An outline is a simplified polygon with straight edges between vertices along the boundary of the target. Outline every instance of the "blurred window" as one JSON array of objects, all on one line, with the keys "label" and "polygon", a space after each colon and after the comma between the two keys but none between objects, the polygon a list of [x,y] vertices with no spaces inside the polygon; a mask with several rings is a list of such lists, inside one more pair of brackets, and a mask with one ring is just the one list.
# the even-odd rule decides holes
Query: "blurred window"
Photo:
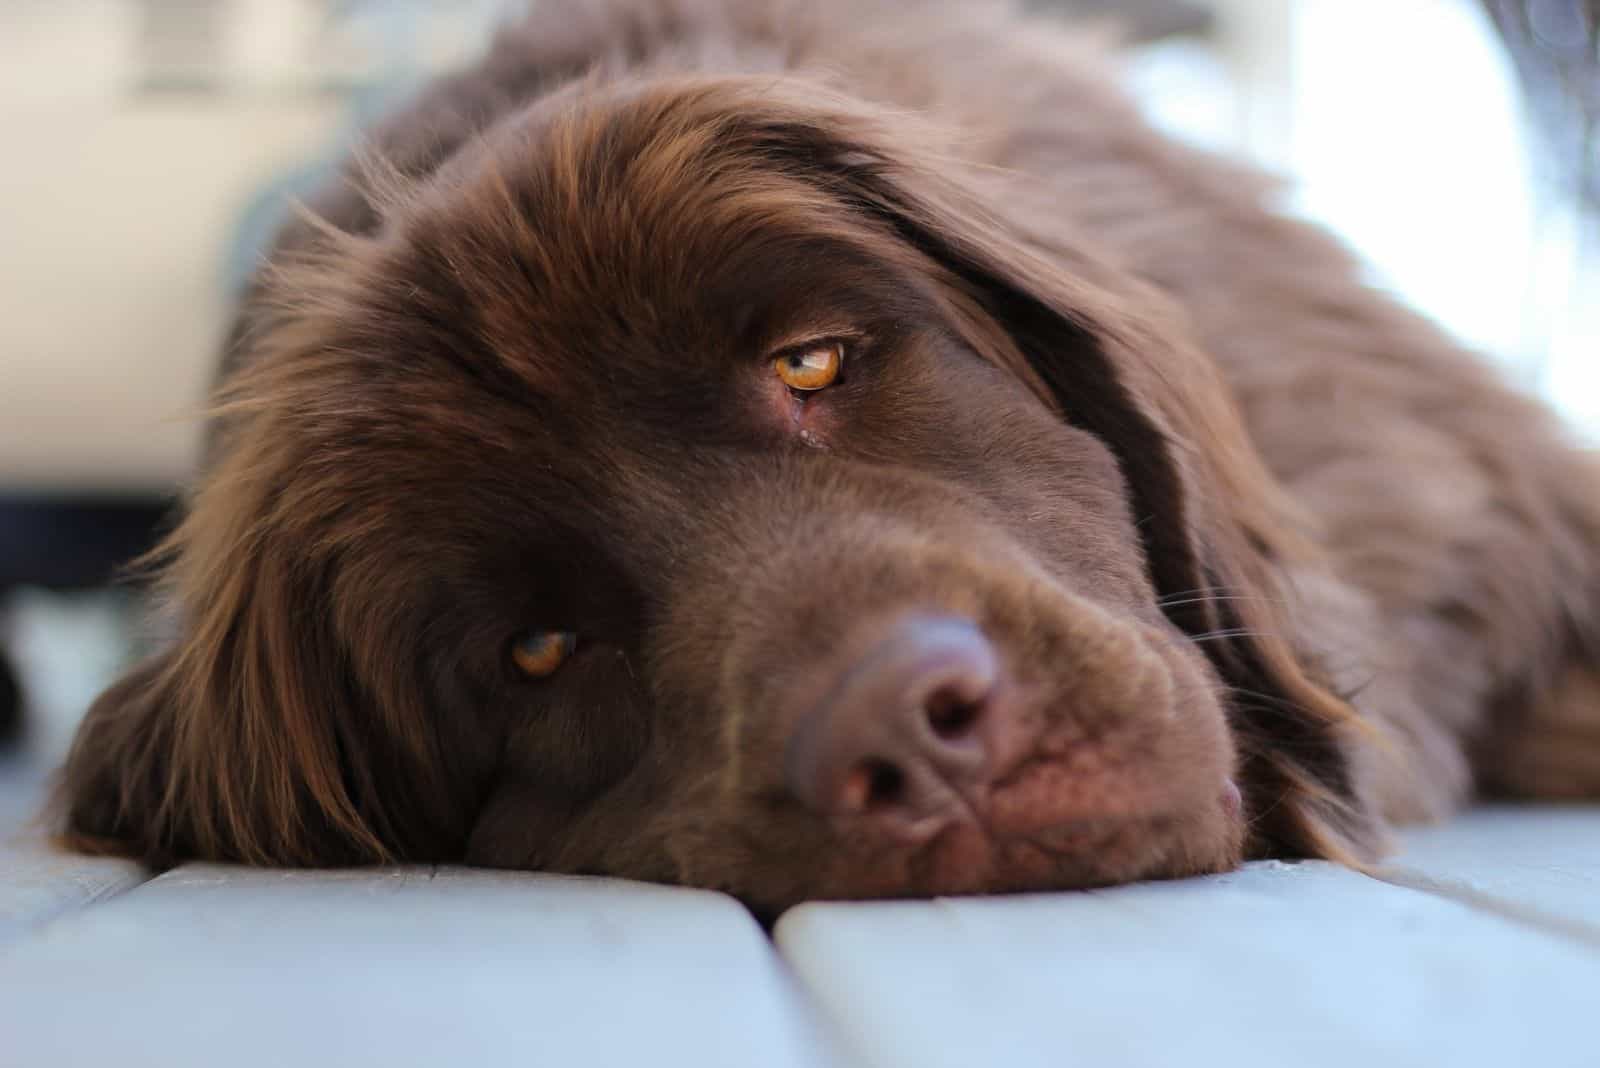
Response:
[{"label": "blurred window", "polygon": [[1524,386],[1543,393],[1590,434],[1600,431],[1600,367],[1590,355],[1600,340],[1600,256],[1584,255],[1583,228],[1570,200],[1539,184],[1532,160],[1537,147],[1525,120],[1513,69],[1479,2],[1461,0],[1221,0],[1220,30],[1209,47],[1176,42],[1149,49],[1134,64],[1132,82],[1164,126],[1207,145],[1245,152],[1290,180],[1289,207],[1336,230],[1370,265],[1373,281],[1438,321],[1462,341],[1503,363]]}]

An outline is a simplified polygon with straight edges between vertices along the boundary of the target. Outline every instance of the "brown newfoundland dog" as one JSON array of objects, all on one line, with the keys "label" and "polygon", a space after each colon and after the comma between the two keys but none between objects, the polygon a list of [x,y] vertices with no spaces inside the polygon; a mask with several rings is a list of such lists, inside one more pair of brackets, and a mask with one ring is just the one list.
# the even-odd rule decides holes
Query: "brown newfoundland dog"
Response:
[{"label": "brown newfoundland dog", "polygon": [[473,68],[430,87],[285,231],[238,316],[209,446],[186,520],[159,554],[177,635],[94,704],[66,767],[60,796],[68,841],[164,864],[195,857],[292,866],[441,861],[623,876],[722,889],[769,913],[798,900],[1064,888],[1219,871],[1258,856],[1377,857],[1389,822],[1444,817],[1476,788],[1552,797],[1600,793],[1600,473],[1544,409],[1516,395],[1440,331],[1362,284],[1360,268],[1326,235],[1274,213],[1268,182],[1152,132],[1068,33],[997,4],[842,0],[543,0]]}]

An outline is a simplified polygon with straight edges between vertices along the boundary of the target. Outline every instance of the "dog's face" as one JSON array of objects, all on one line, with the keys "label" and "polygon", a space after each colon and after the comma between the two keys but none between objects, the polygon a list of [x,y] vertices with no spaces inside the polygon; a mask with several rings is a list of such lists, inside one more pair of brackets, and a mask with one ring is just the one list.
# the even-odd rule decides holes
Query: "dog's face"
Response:
[{"label": "dog's face", "polygon": [[1250,480],[1212,465],[1245,448],[1217,387],[1156,329],[983,213],[969,192],[848,103],[707,81],[548,99],[421,183],[391,182],[374,234],[330,236],[311,262],[283,273],[248,369],[237,377],[219,458],[170,552],[185,637],[98,703],[67,771],[73,828],[159,858],[197,854],[289,863],[456,856],[493,865],[612,874],[726,889],[769,911],[798,900],[1069,887],[1227,869],[1252,847],[1328,853],[1355,834],[1333,700],[1306,676],[1268,617],[1268,536],[1216,498],[1247,493]]}]

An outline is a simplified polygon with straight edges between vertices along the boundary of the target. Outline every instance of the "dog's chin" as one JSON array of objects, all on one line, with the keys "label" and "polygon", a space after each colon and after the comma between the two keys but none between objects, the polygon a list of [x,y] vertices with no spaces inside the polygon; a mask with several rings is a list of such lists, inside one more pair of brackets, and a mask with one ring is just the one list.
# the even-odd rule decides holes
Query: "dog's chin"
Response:
[{"label": "dog's chin", "polygon": [[1244,827],[1238,813],[1237,790],[1228,779],[1219,780],[1214,797],[1198,799],[1192,807],[1113,815],[1088,814],[1076,806],[1063,804],[1055,780],[1060,768],[1046,762],[1026,778],[996,793],[983,818],[953,822],[925,846],[925,854],[913,866],[919,877],[911,892],[918,896],[1034,892],[1091,888],[1143,879],[1182,877],[1230,870],[1241,862]]},{"label": "dog's chin", "polygon": [[1142,880],[1181,878],[1230,871],[1242,862],[1245,830],[1238,790],[1227,776],[1219,776],[1212,791],[1175,806],[1169,797],[1141,811],[1087,812],[1060,788],[1060,777],[1071,772],[1060,760],[1041,759],[993,793],[984,806],[966,806],[960,818],[944,821],[921,842],[898,846],[843,840],[824,846],[809,875],[783,884],[742,885],[739,879],[719,886],[743,900],[758,917],[774,918],[788,908],[806,901],[862,901],[1082,890]]},{"label": "dog's chin", "polygon": [[855,879],[831,888],[828,897],[846,899],[926,897],[1076,890],[1146,879],[1175,878],[1232,870],[1242,859],[1243,825],[1230,801],[1231,785],[1220,782],[1215,799],[1186,810],[1162,810],[1140,815],[1090,816],[1052,800],[1048,784],[1020,783],[997,797],[986,814],[950,822],[927,842],[898,856],[882,854]]}]

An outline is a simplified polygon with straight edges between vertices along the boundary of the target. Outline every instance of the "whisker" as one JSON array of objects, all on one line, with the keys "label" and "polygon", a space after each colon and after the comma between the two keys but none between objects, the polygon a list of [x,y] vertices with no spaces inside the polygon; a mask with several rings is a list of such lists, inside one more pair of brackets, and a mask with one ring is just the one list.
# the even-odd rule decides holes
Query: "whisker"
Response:
[{"label": "whisker", "polygon": [[1175,597],[1182,597],[1200,594],[1211,594],[1239,592],[1243,587],[1230,584],[1217,584],[1219,585],[1198,586],[1172,592],[1166,595],[1163,599]]},{"label": "whisker", "polygon": [[1253,828],[1260,824],[1287,801],[1292,791],[1287,788],[1269,805],[1259,812],[1252,815],[1246,822],[1247,828]]},{"label": "whisker", "polygon": [[1302,712],[1307,711],[1304,705],[1287,699],[1242,687],[1232,686],[1227,688],[1231,694],[1251,698],[1260,702],[1290,711]]},{"label": "whisker", "polygon": [[1241,594],[1222,594],[1220,595],[1205,595],[1186,597],[1179,599],[1162,599],[1157,602],[1158,607],[1165,609],[1200,603],[1219,602],[1254,602],[1278,604],[1286,603],[1283,599],[1263,597],[1259,595]]},{"label": "whisker", "polygon": [[1269,636],[1265,633],[1246,628],[1234,628],[1230,629],[1222,629],[1187,637],[1189,641],[1195,644],[1202,644],[1213,641],[1246,638],[1265,638]]}]

